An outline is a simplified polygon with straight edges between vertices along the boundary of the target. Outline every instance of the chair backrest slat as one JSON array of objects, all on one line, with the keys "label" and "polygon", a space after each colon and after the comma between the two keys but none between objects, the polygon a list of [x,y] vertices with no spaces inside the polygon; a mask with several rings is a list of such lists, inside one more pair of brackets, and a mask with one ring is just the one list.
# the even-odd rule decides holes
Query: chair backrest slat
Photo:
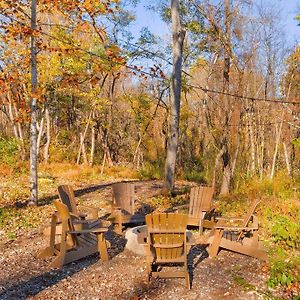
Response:
[{"label": "chair backrest slat", "polygon": [[208,211],[211,207],[212,203],[212,199],[214,191],[215,190],[211,187],[198,186],[196,187],[192,187],[190,193],[189,215],[190,217],[197,218],[202,218],[202,213]]},{"label": "chair backrest slat", "polygon": [[156,258],[162,261],[171,259],[175,260],[183,255],[185,250],[186,236],[186,230],[188,218],[187,214],[161,213],[156,214],[148,214],[146,217],[146,222],[148,233],[148,239],[150,246],[154,252]]},{"label": "chair backrest slat", "polygon": [[254,213],[257,207],[260,202],[260,200],[256,199],[252,202],[252,203],[248,211],[244,217],[243,225],[241,226],[246,227],[248,226],[252,216]]},{"label": "chair backrest slat", "polygon": [[113,204],[118,207],[119,207],[130,214],[134,214],[135,188],[134,184],[129,183],[116,183],[112,185]]},{"label": "chair backrest slat", "polygon": [[[66,225],[66,226],[65,230],[69,231],[73,231],[75,230],[71,217],[69,210],[67,205],[58,200],[54,200],[54,204],[58,213],[60,220],[61,218],[62,223]],[[78,245],[78,241],[76,237],[77,236],[71,235],[72,241],[74,245]]]},{"label": "chair backrest slat", "polygon": [[79,212],[77,206],[76,200],[73,188],[69,185],[62,185],[58,187],[58,190],[59,196],[62,202],[63,203],[68,207],[69,211],[75,214],[79,214]]}]

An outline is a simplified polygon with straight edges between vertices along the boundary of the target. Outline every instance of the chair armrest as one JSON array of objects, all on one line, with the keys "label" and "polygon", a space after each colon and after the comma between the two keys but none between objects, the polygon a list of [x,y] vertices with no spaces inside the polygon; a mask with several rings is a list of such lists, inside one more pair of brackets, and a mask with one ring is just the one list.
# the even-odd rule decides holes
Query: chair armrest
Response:
[{"label": "chair armrest", "polygon": [[116,214],[122,214],[122,209],[119,207],[115,207],[112,212],[111,215],[114,216]]},{"label": "chair armrest", "polygon": [[75,225],[76,224],[84,224],[94,222],[100,220],[97,218],[93,219],[91,219],[77,220],[73,221]]},{"label": "chair armrest", "polygon": [[91,207],[91,206],[80,205],[80,207],[89,211],[92,213],[92,217],[94,218],[98,218],[98,215],[99,211],[103,210],[102,209],[102,208]]},{"label": "chair armrest", "polygon": [[79,220],[83,220],[81,219],[85,216],[82,214],[78,215],[80,214],[75,214],[71,212],[69,212],[71,217],[73,217]]},{"label": "chair armrest", "polygon": [[234,217],[216,217],[216,220],[229,221],[240,221],[244,220],[244,218]]},{"label": "chair armrest", "polygon": [[194,236],[195,235],[191,235],[188,239],[187,237],[187,242],[186,243],[188,246],[192,246],[197,244],[196,240]]},{"label": "chair armrest", "polygon": [[93,229],[87,229],[77,230],[71,231],[67,231],[67,233],[73,234],[77,234],[92,233],[104,233],[108,231],[108,228],[97,228]]},{"label": "chair armrest", "polygon": [[173,207],[173,209],[174,209],[188,208],[189,207],[189,203],[187,203],[185,204]]},{"label": "chair armrest", "polygon": [[253,227],[257,227],[258,229],[258,217],[256,215],[252,215],[253,221],[252,225],[253,223]]},{"label": "chair armrest", "polygon": [[80,207],[81,207],[88,210],[95,210],[100,211],[104,209],[96,207],[95,207],[83,205],[80,205]]},{"label": "chair armrest", "polygon": [[258,230],[258,227],[242,227],[226,226],[221,226],[215,225],[214,228],[219,229],[221,229],[231,231],[245,231]]},{"label": "chair armrest", "polygon": [[148,245],[148,236],[146,231],[141,231],[143,232],[139,232],[137,235],[137,240],[138,244],[143,245]]}]

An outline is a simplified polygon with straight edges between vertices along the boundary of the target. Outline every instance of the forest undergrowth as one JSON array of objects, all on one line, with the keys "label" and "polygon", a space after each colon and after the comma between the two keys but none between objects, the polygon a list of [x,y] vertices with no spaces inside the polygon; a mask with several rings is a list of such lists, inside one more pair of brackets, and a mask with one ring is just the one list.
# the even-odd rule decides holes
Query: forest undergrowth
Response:
[{"label": "forest undergrowth", "polygon": [[[261,203],[257,209],[260,225],[260,239],[268,250],[269,260],[266,271],[269,275],[267,283],[271,291],[281,289],[290,295],[292,299],[299,299],[300,287],[300,182],[279,172],[273,180],[267,179],[252,178],[241,180],[235,189],[230,195],[216,198],[215,204],[220,214],[228,216],[243,216],[253,199],[261,198]],[[79,189],[99,184],[122,180],[146,180],[145,172],[139,172],[127,167],[118,166],[104,169],[101,174],[101,167],[94,167],[64,163],[56,163],[40,166],[39,174],[40,198],[40,206],[27,206],[28,192],[28,174],[25,163],[20,162],[12,166],[1,164],[0,168],[2,173],[0,201],[0,235],[4,244],[22,237],[25,233],[38,228],[49,218],[53,210],[51,203],[57,193],[57,186],[61,184],[70,184]],[[167,196],[161,195],[146,199],[152,206],[159,210],[167,209],[184,203],[188,201],[187,193],[190,185],[186,185],[176,196]],[[147,179],[153,179],[152,175]]]}]

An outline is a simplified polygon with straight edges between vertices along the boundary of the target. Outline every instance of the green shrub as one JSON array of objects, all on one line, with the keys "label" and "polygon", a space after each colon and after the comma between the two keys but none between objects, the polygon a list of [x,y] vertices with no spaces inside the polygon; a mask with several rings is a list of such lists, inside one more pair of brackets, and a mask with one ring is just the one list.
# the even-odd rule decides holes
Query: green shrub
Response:
[{"label": "green shrub", "polygon": [[299,268],[300,262],[300,257],[295,256],[290,259],[285,258],[292,255],[285,252],[286,251],[278,250],[282,252],[279,258],[273,259],[270,264],[270,276],[267,282],[268,286],[272,287],[273,288],[279,285],[285,286],[289,286],[290,284],[294,282],[298,282],[300,279],[300,272]]},{"label": "green shrub", "polygon": [[18,145],[16,139],[12,138],[6,138],[8,139],[2,138],[0,138],[0,163],[5,163],[3,164],[11,165],[15,163],[17,159],[18,151]]},{"label": "green shrub", "polygon": [[279,245],[285,249],[299,249],[300,245],[300,210],[296,206],[290,205],[286,202],[285,207],[286,211],[284,212],[281,211],[277,212],[270,208],[267,208],[266,211],[267,228],[272,239],[275,244]]},{"label": "green shrub", "polygon": [[63,162],[75,162],[77,158],[77,154],[76,151],[77,149],[72,148],[74,147],[69,147],[65,145],[57,143],[54,143],[50,145],[49,153],[50,159],[52,163]]},{"label": "green shrub", "polygon": [[256,198],[266,196],[275,196],[281,198],[289,198],[294,194],[293,188],[297,185],[295,181],[291,177],[287,176],[285,172],[278,172],[272,181],[268,176],[262,179],[258,177],[254,177],[246,180],[240,184],[236,192],[241,194],[246,195],[251,198]]},{"label": "green shrub", "polygon": [[300,224],[293,221],[289,218],[286,216],[276,216],[276,218],[273,218],[273,223],[271,227],[271,232],[272,236],[274,239],[275,243],[279,243],[283,244],[288,247],[295,248],[296,248],[300,241]]},{"label": "green shrub", "polygon": [[163,176],[163,171],[161,166],[157,163],[146,162],[143,166],[139,171],[139,177],[142,179],[161,179]]},{"label": "green shrub", "polygon": [[202,172],[198,172],[198,171],[193,170],[189,172],[187,172],[189,171],[185,172],[185,176],[184,176],[187,181],[190,181],[198,183],[206,183],[206,181],[203,173]]}]

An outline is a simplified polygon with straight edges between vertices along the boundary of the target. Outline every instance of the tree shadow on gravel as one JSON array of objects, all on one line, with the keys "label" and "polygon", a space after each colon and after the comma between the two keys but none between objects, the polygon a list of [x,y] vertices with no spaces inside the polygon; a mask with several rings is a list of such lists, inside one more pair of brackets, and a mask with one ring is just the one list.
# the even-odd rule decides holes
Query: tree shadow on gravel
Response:
[{"label": "tree shadow on gravel", "polygon": [[171,279],[154,278],[156,279],[152,279],[149,283],[147,283],[141,279],[137,280],[131,290],[121,294],[121,295],[117,296],[116,299],[130,299],[135,300],[142,299],[143,297],[151,295],[153,297],[157,296],[161,296],[162,292],[166,291],[169,288],[170,282],[167,282]]},{"label": "tree shadow on gravel", "polygon": [[188,263],[189,269],[191,286],[193,281],[193,276],[194,270],[198,265],[201,262],[206,258],[209,256],[207,250],[206,251],[207,245],[208,244],[200,244],[193,246],[189,252],[188,257]]},{"label": "tree shadow on gravel", "polygon": [[[96,263],[103,263],[99,259],[98,252],[92,255],[84,258],[77,261],[64,266],[62,270],[55,269],[51,270],[22,282],[16,283],[5,288],[5,286],[0,287],[0,300],[8,299],[6,300],[15,299],[26,299],[35,295],[47,288],[52,286],[56,284],[62,280],[72,276],[77,273],[87,268]],[[112,247],[108,247],[108,253],[111,260],[114,257],[123,252],[126,244],[126,239],[122,236],[117,234],[110,230],[105,234],[106,239],[110,242],[111,246]]]},{"label": "tree shadow on gravel", "polygon": [[[84,188],[75,190],[74,192],[76,197],[79,197],[99,190],[103,190],[108,187],[115,183],[128,182],[136,183],[138,184],[142,184],[150,181],[152,180],[124,180],[122,181],[118,181],[95,185],[88,186]],[[40,198],[39,197],[38,206],[42,206],[50,204],[53,200],[59,199],[59,196],[60,195],[57,194],[53,195],[47,196]],[[5,206],[1,208],[24,208],[28,207],[28,201],[16,201],[14,204]]]},{"label": "tree shadow on gravel", "polygon": [[56,284],[60,281],[71,276],[92,265],[99,261],[98,256],[96,254],[80,260],[75,263],[67,264],[62,270],[56,269],[51,270],[44,273],[40,275],[32,277],[28,280],[11,285],[6,288],[4,286],[4,290],[0,291],[0,300],[21,299],[26,299],[37,294],[47,288],[52,286]]},{"label": "tree shadow on gravel", "polygon": [[108,251],[110,258],[111,259],[119,254],[124,251],[126,244],[127,241],[124,236],[118,234],[111,230],[109,230],[105,235],[106,240],[111,244],[111,247],[108,248]]}]

